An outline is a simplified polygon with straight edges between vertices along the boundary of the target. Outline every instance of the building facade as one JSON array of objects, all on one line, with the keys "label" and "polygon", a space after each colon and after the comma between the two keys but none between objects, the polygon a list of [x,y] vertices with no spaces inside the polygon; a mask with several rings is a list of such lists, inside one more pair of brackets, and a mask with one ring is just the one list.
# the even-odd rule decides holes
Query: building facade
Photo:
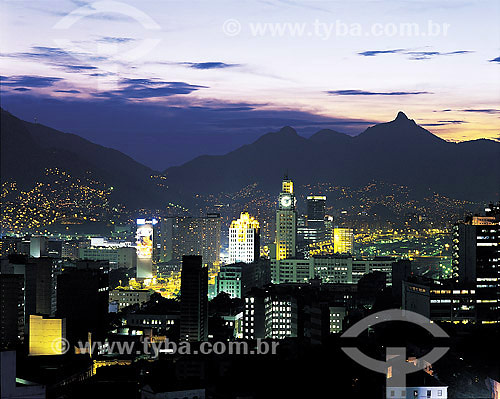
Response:
[{"label": "building facade", "polygon": [[232,221],[229,230],[229,263],[235,263],[240,262],[251,263],[258,259],[260,254],[260,227],[258,221],[245,212],[241,214],[239,219]]},{"label": "building facade", "polygon": [[475,290],[477,306],[477,321],[482,324],[493,324],[500,323],[500,205],[490,205],[483,216],[475,216],[463,222],[455,224],[453,230],[453,274],[461,289],[470,290]]},{"label": "building facade", "polygon": [[276,214],[276,259],[279,260],[291,258],[295,257],[296,253],[297,225],[296,201],[294,193],[293,182],[286,176],[282,182],[282,189],[279,198],[278,208]]},{"label": "building facade", "polygon": [[354,254],[354,233],[353,229],[349,228],[335,227],[333,230],[334,253],[339,254]]},{"label": "building facade", "polygon": [[159,259],[160,262],[170,262],[181,266],[183,255],[195,255],[202,256],[203,264],[209,266],[218,266],[220,262],[221,234],[221,221],[220,214],[216,213],[209,213],[204,217],[187,217],[183,216],[162,218],[160,228]]}]

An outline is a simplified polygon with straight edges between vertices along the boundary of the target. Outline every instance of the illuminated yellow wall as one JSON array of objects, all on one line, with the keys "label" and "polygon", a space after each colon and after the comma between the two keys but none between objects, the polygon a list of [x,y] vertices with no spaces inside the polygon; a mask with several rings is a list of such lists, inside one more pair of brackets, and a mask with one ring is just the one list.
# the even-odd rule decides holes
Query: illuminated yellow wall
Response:
[{"label": "illuminated yellow wall", "polygon": [[334,228],[333,240],[334,242],[334,252],[337,253],[344,254],[348,253],[353,254],[353,229],[345,228]]},{"label": "illuminated yellow wall", "polygon": [[63,354],[63,338],[65,338],[65,319],[45,319],[41,316],[34,315],[30,315],[29,328],[29,356],[46,355],[59,355]]}]

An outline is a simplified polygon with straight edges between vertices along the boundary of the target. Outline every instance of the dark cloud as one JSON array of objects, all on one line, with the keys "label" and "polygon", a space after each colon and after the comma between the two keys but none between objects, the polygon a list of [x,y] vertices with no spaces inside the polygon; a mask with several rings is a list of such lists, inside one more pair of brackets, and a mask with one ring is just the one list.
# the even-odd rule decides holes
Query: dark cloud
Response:
[{"label": "dark cloud", "polygon": [[435,110],[432,112],[461,112],[476,113],[491,114],[495,114],[500,113],[500,109],[476,109],[470,108],[468,109],[454,109],[456,110],[451,109]]},{"label": "dark cloud", "polygon": [[412,92],[408,91],[404,91],[382,92],[375,92],[353,89],[347,90],[339,90],[327,91],[326,93],[330,95],[343,96],[401,96],[410,95],[429,94],[433,94],[425,91],[416,91]]},{"label": "dark cloud", "polygon": [[390,54],[399,53],[405,51],[404,49],[394,49],[392,50],[371,50],[360,52],[359,51],[358,55],[366,56],[370,56],[370,57],[383,54]]},{"label": "dark cloud", "polygon": [[54,92],[62,93],[66,93],[75,94],[82,93],[78,90],[54,90]]},{"label": "dark cloud", "polygon": [[493,62],[500,63],[500,56],[498,57],[497,57],[493,59],[489,60],[489,62]]},{"label": "dark cloud", "polygon": [[61,78],[53,77],[49,77],[29,75],[20,75],[16,76],[12,76],[8,77],[4,76],[0,76],[0,84],[4,86],[21,86],[31,88],[40,88],[49,87],[64,79]]},{"label": "dark cloud", "polygon": [[412,51],[408,49],[394,49],[390,50],[369,50],[357,53],[358,55],[371,57],[380,55],[389,54],[402,54],[407,55],[410,60],[425,60],[433,58],[433,57],[442,56],[458,55],[463,54],[472,53],[472,51],[466,50],[458,50],[450,52],[428,51]]},{"label": "dark cloud", "polygon": [[463,54],[472,53],[472,51],[464,50],[460,50],[456,51],[450,52],[426,51],[413,51],[405,52],[405,54],[409,55],[409,59],[412,60],[425,60],[430,59],[437,56],[441,56],[458,55]]},{"label": "dark cloud", "polygon": [[114,37],[104,36],[97,40],[98,42],[113,43],[117,43],[115,44],[122,43],[126,43],[130,42],[135,41],[135,39],[127,37]]},{"label": "dark cloud", "polygon": [[185,95],[202,88],[207,88],[207,86],[194,85],[183,82],[176,82],[158,81],[151,79],[142,79],[124,78],[120,82],[121,87],[118,89],[104,92],[94,93],[94,97],[107,98],[120,98],[124,100],[131,99],[139,99],[165,97],[177,95]]},{"label": "dark cloud", "polygon": [[440,121],[433,123],[424,123],[419,125],[424,126],[431,127],[436,126],[444,126],[448,125],[461,124],[468,123],[467,121],[459,120],[440,120]]},{"label": "dark cloud", "polygon": [[61,68],[64,69],[68,72],[72,72],[79,73],[89,71],[99,70],[98,69],[97,67],[80,65],[57,65]]},{"label": "dark cloud", "polygon": [[32,89],[23,87],[17,87],[19,88],[14,88],[13,90],[21,92],[29,91]]},{"label": "dark cloud", "polygon": [[191,68],[204,70],[207,69],[222,69],[236,67],[241,66],[238,64],[229,64],[221,62],[203,62],[201,63],[185,63],[185,64],[190,66]]},{"label": "dark cloud", "polygon": [[30,51],[24,52],[2,54],[2,56],[17,59],[22,59],[42,62],[66,71],[67,72],[80,73],[94,71],[98,69],[97,67],[89,65],[81,65],[82,59],[89,59],[89,61],[94,61],[101,60],[104,58],[84,54],[70,53],[57,47],[33,46]]},{"label": "dark cloud", "polygon": [[463,109],[462,112],[481,113],[492,114],[496,114],[500,113],[500,110],[498,109]]}]

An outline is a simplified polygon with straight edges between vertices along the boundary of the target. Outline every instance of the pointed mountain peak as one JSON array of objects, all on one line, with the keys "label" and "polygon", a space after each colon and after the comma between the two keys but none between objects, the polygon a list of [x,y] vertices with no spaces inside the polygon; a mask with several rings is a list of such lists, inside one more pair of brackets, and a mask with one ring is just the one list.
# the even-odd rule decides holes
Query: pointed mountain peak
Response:
[{"label": "pointed mountain peak", "polygon": [[399,111],[395,120],[398,121],[408,121],[410,120],[406,115],[404,112],[400,111]]}]

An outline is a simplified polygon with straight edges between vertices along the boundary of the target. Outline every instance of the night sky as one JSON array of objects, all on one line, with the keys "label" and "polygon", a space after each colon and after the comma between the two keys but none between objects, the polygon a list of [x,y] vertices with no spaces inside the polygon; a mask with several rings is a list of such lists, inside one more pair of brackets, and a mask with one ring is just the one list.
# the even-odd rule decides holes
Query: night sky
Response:
[{"label": "night sky", "polygon": [[[499,99],[498,93],[500,52],[498,48],[500,4],[496,1],[274,1],[141,1],[6,1],[1,2],[1,61],[2,107],[28,121],[35,120],[63,131],[75,133],[96,143],[115,148],[157,170],[180,164],[202,154],[222,154],[254,140],[265,133],[290,124],[305,137],[324,127],[355,135],[371,124],[394,119],[399,109],[442,138],[455,141],[498,137]],[[400,24],[417,24],[420,33],[408,34]]]}]

